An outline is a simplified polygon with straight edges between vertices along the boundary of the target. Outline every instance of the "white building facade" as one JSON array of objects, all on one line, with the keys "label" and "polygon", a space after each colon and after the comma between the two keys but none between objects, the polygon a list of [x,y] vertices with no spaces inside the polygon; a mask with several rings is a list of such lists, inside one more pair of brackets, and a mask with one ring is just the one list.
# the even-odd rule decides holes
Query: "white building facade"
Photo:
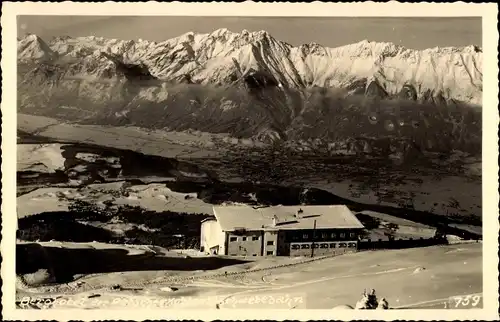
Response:
[{"label": "white building facade", "polygon": [[214,255],[245,256],[311,256],[357,251],[358,237],[364,228],[351,211],[345,206],[281,206],[261,208],[255,208],[245,205],[240,206],[214,206],[214,217],[204,220],[201,225],[201,238],[200,245],[201,251]]}]

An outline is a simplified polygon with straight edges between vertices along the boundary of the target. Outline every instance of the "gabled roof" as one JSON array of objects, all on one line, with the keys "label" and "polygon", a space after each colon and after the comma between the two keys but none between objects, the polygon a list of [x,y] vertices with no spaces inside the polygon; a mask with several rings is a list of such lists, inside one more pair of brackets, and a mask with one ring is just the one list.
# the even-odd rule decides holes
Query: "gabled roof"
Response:
[{"label": "gabled roof", "polygon": [[[352,212],[344,205],[314,206],[281,206],[263,207],[259,208],[246,205],[231,205],[229,206],[213,206],[214,214],[223,231],[232,231],[240,229],[253,230],[289,230],[310,229],[314,229],[314,222],[316,219],[316,229],[345,228],[365,228]],[[273,216],[277,224],[273,227]]]}]

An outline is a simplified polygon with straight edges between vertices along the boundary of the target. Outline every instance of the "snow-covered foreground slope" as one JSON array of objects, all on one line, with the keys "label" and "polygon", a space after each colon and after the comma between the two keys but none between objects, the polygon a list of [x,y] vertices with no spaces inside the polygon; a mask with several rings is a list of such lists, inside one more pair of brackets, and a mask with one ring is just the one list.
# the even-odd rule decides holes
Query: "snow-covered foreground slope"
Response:
[{"label": "snow-covered foreground slope", "polygon": [[[193,308],[214,309],[218,302],[221,309],[248,309],[291,308],[282,304],[263,302],[263,298],[300,297],[295,309],[331,309],[339,305],[355,305],[365,288],[375,288],[379,298],[385,297],[391,308],[408,308],[431,307],[435,309],[444,309],[449,297],[482,293],[481,244],[457,245],[357,253],[293,265],[296,259],[284,258],[249,259],[249,262],[239,264],[229,263],[217,269],[202,272],[193,268],[186,270],[181,265],[189,259],[177,259],[159,248],[154,258],[137,255],[141,250],[115,245],[111,249],[101,244],[77,245],[61,244],[62,249],[33,247],[33,254],[64,252],[67,260],[61,262],[61,271],[72,273],[82,266],[88,275],[78,281],[58,286],[32,288],[29,292],[19,288],[16,295],[17,301],[28,295],[32,297],[49,297],[54,294],[61,294],[63,298],[52,308],[74,308],[76,303],[83,303],[79,308],[95,308],[99,300],[108,308],[122,308],[138,302],[150,309],[180,309]],[[131,266],[140,261],[144,265],[154,262],[156,266],[177,264],[179,269],[118,271],[125,266]],[[121,256],[121,266],[102,274],[91,274],[102,271],[109,259],[104,250]],[[109,291],[110,286],[118,284],[122,287],[121,291]],[[88,258],[96,258],[100,253],[103,259],[92,263]],[[215,262],[216,258],[202,258],[198,260]],[[42,260],[32,270],[42,267],[43,257],[39,255]],[[225,271],[240,273],[223,276]],[[271,267],[270,262],[284,267]],[[29,277],[34,274],[24,274],[23,278]],[[258,272],[253,268],[266,268]],[[86,252],[78,250],[86,246]]]},{"label": "snow-covered foreground slope", "polygon": [[419,98],[430,94],[441,95],[445,98],[477,104],[482,103],[482,50],[473,45],[462,48],[434,48],[417,51],[390,43],[376,43],[365,40],[357,43],[336,48],[329,48],[313,43],[295,47],[274,38],[265,31],[234,33],[224,28],[207,34],[188,33],[162,42],[155,42],[144,40],[128,40],[106,39],[94,36],[73,38],[67,37],[58,37],[47,43],[35,35],[30,35],[18,41],[18,56],[21,61],[43,61],[59,59],[66,61],[79,61],[79,67],[70,73],[80,76],[108,77],[113,75],[114,63],[110,55],[125,64],[143,64],[154,77],[163,80],[189,79],[197,83],[229,84],[242,77],[259,71],[284,87],[308,87],[312,86],[346,88],[363,84],[366,90],[372,82],[390,94],[398,94],[406,84],[412,86]]}]

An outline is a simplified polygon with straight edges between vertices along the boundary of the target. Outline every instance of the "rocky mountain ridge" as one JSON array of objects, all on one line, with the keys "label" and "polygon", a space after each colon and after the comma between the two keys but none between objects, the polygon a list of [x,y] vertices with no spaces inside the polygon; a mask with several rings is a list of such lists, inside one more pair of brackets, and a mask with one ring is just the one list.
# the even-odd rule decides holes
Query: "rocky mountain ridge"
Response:
[{"label": "rocky mountain ridge", "polygon": [[262,142],[314,142],[314,146],[342,146],[348,143],[354,146],[363,146],[362,151],[373,154],[379,145],[391,147],[392,153],[414,154],[406,151],[429,151],[447,153],[454,150],[476,153],[481,152],[482,50],[474,46],[459,48],[437,48],[418,51],[387,43],[362,42],[333,49],[314,44],[295,47],[275,39],[266,32],[252,32],[232,33],[224,28],[208,34],[189,33],[160,43],[142,40],[128,41],[95,37],[58,37],[47,43],[33,34],[18,41],[18,109],[21,113],[46,116],[78,123],[112,126],[133,126],[171,131],[193,130],[214,133],[226,133],[231,137],[252,139]]},{"label": "rocky mountain ridge", "polygon": [[390,43],[364,41],[336,48],[329,48],[313,43],[295,47],[275,39],[266,31],[234,33],[224,28],[207,34],[188,33],[162,42],[142,40],[121,40],[98,37],[56,37],[47,43],[35,35],[29,35],[18,41],[18,59],[23,62],[59,60],[77,62],[80,68],[73,67],[65,76],[82,77],[113,78],[117,72],[113,70],[117,60],[125,64],[143,65],[153,77],[165,81],[178,81],[186,78],[195,83],[228,85],[243,77],[258,73],[277,85],[292,88],[310,87],[345,88],[359,92],[362,86],[366,91],[372,83],[388,95],[395,95],[408,86],[414,87],[417,98],[442,95],[446,100],[452,99],[473,104],[482,104],[482,50],[476,46],[437,48],[422,50],[412,50]]}]

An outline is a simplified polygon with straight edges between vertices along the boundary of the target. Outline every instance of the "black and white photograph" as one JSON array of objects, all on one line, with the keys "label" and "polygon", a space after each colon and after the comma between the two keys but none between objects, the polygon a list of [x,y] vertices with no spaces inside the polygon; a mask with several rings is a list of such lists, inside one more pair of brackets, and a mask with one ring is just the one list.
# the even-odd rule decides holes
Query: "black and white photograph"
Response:
[{"label": "black and white photograph", "polygon": [[[1,106],[14,112],[16,141],[9,152],[2,147],[2,156],[15,155],[15,197],[9,209],[15,241],[15,311],[98,310],[210,310],[215,315],[226,310],[333,310],[330,317],[349,310],[438,310],[433,320],[456,309],[456,319],[470,311],[486,309],[484,258],[490,256],[497,277],[498,244],[485,253],[483,237],[487,234],[497,241],[498,229],[485,223],[485,216],[498,217],[498,199],[492,213],[485,213],[485,197],[498,198],[498,184],[486,191],[484,175],[498,181],[498,167],[487,173],[483,164],[485,156],[497,167],[498,83],[491,83],[497,95],[483,96],[483,72],[499,67],[483,65],[484,25],[482,16],[308,16],[298,13],[293,16],[248,16],[104,14],[81,15],[75,9],[69,14],[19,14],[14,18],[17,29],[16,75],[4,80],[12,83],[15,106]],[[483,126],[486,119],[495,120],[488,146]]]}]

